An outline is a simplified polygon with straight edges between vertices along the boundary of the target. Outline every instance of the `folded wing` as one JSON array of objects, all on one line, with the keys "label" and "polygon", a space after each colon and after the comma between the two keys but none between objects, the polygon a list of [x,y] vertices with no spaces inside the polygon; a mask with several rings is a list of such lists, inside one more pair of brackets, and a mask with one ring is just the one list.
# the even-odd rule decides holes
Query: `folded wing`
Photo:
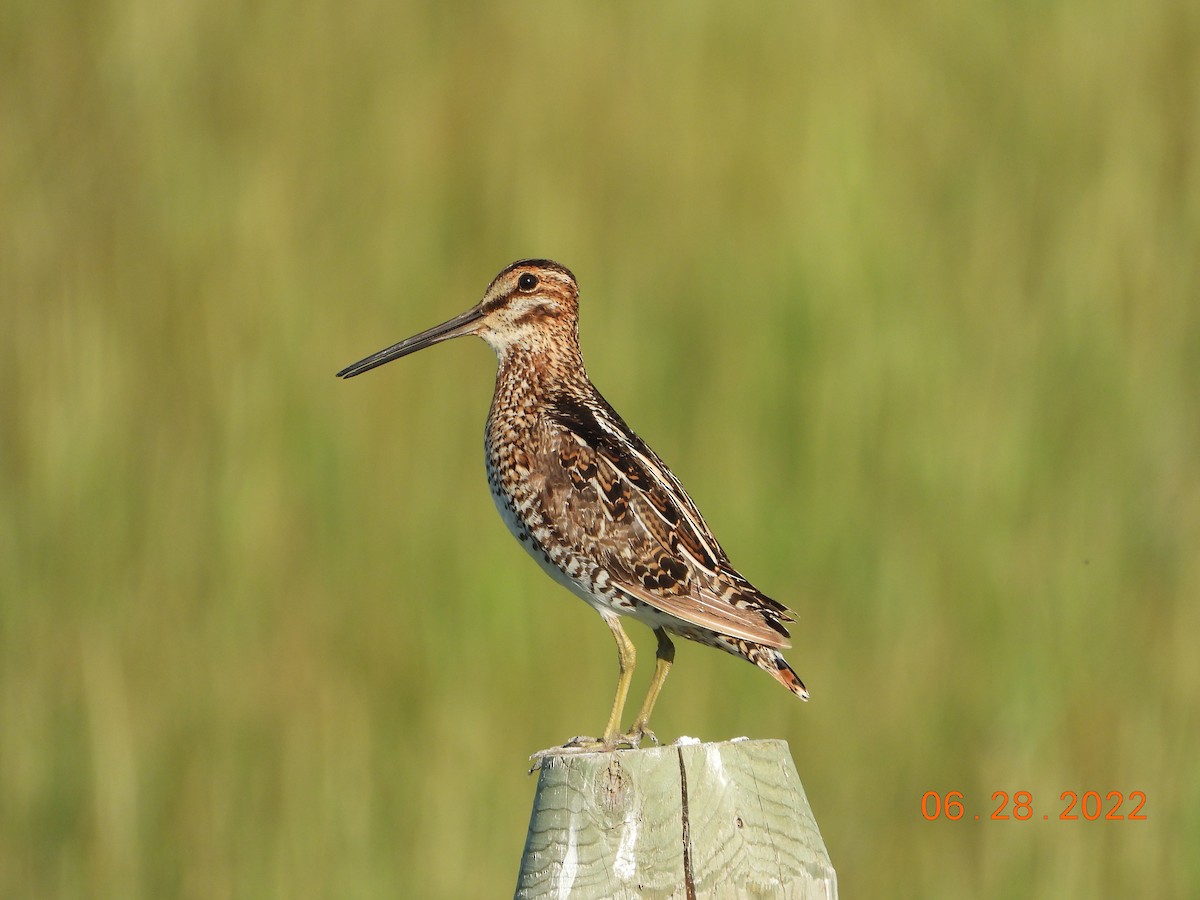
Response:
[{"label": "folded wing", "polygon": [[652,607],[694,625],[775,648],[790,647],[784,622],[792,621],[785,607],[762,594],[733,568],[691,499],[668,468],[597,393],[591,403],[569,395],[557,395],[548,406],[541,445],[559,464],[540,469],[550,473],[538,487],[543,522],[561,532],[556,538],[572,547],[576,555],[593,562],[614,586]]}]

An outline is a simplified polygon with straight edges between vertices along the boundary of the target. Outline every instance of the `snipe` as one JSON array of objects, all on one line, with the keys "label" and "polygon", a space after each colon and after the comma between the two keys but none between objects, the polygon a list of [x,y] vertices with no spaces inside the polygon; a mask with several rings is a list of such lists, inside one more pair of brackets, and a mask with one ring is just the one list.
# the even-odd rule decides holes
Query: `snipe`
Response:
[{"label": "snipe", "polygon": [[[337,373],[346,379],[444,340],[470,334],[481,336],[497,354],[500,366],[486,429],[486,461],[490,490],[506,526],[549,575],[596,609],[616,639],[620,672],[612,711],[601,739],[576,738],[571,745],[635,746],[650,733],[649,718],[674,657],[673,634],[737,655],[762,668],[797,696],[807,700],[807,689],[779,652],[790,645],[784,623],[792,620],[784,606],[764,595],[734,568],[691,499],[666,465],[626,424],[589,381],[580,352],[577,332],[578,288],[572,272],[554,261],[532,259],[515,262],[496,276],[477,305],[456,317],[361,360]],[[658,639],[656,669],[644,703],[628,732],[620,733],[620,723],[635,663],[635,648],[620,624],[627,615],[651,627]]]}]

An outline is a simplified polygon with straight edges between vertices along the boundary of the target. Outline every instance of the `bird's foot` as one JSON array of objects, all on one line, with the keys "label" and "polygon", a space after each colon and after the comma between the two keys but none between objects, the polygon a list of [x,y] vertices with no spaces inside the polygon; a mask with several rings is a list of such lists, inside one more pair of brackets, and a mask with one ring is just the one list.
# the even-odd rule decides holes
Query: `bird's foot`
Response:
[{"label": "bird's foot", "polygon": [[645,723],[636,723],[628,732],[618,736],[615,738],[617,744],[627,744],[633,749],[639,749],[642,741],[647,739],[655,746],[661,745],[654,732],[647,727]]},{"label": "bird's foot", "polygon": [[537,769],[543,760],[549,757],[568,756],[599,752],[609,752],[620,749],[639,749],[641,742],[648,739],[654,746],[659,746],[659,742],[655,734],[643,724],[635,724],[628,732],[607,737],[576,736],[570,739],[561,746],[548,748],[538,751],[529,757],[535,764],[531,772]]},{"label": "bird's foot", "polygon": [[560,750],[566,753],[608,752],[620,748],[621,736],[607,737],[576,736],[567,741]]},{"label": "bird's foot", "polygon": [[531,760],[539,761],[547,757],[572,755],[595,752],[606,752],[616,748],[616,742],[588,736],[577,736],[570,739],[561,746],[552,747],[541,750],[530,756]]}]

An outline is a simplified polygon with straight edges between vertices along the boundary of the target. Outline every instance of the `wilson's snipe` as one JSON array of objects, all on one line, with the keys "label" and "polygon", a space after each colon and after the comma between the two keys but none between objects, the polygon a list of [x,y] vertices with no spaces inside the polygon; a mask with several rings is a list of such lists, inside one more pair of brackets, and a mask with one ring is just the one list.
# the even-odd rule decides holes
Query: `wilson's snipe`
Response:
[{"label": "wilson's snipe", "polygon": [[[589,381],[580,353],[577,330],[578,290],[574,275],[563,266],[548,260],[519,260],[494,278],[478,305],[452,319],[357,362],[337,374],[349,378],[439,342],[470,333],[482,337],[497,353],[500,367],[486,429],[486,460],[490,490],[505,524],[550,576],[595,608],[616,637],[620,671],[614,705],[601,740],[575,739],[609,748],[621,742],[636,746],[649,732],[648,719],[675,655],[670,633],[730,652],[758,665],[800,698],[808,699],[806,688],[778,651],[790,646],[784,622],[792,621],[785,607],[762,594],[734,568],[681,484],[661,460],[623,421]],[[619,622],[628,615],[652,627],[658,641],[656,669],[644,703],[630,730],[621,735],[619,726],[635,663],[635,648]]]}]

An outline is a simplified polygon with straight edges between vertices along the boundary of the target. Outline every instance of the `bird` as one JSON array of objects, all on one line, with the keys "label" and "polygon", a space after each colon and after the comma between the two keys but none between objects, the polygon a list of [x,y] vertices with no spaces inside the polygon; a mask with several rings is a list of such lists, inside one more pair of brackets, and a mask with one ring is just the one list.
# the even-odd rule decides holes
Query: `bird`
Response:
[{"label": "bird", "polygon": [[[494,503],[509,530],[548,575],[594,608],[612,632],[618,653],[618,681],[611,713],[600,737],[574,737],[564,746],[579,748],[638,748],[644,739],[658,742],[648,722],[675,656],[672,635],[719,649],[755,664],[801,699],[808,700],[807,688],[779,651],[791,647],[786,623],[795,621],[788,609],[753,586],[733,565],[683,486],[657,454],[633,431],[593,385],[585,369],[578,337],[579,288],[573,273],[563,265],[548,259],[521,259],[506,267],[491,281],[481,300],[467,311],[347,366],[336,374],[346,380],[441,342],[468,335],[480,336],[498,355],[497,379],[484,433],[487,477]],[[636,661],[636,649],[621,624],[627,617],[649,626],[657,639],[655,670],[642,706],[628,730],[620,727]]]}]

